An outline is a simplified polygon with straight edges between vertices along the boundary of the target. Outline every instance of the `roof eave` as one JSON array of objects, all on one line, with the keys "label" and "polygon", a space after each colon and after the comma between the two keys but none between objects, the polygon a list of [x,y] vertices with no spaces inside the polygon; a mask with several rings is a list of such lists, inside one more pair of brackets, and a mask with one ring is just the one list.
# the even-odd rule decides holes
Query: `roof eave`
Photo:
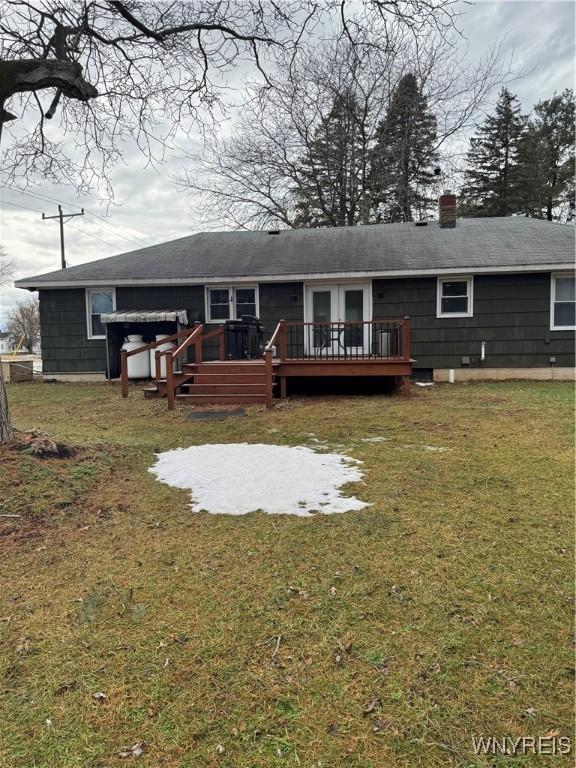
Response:
[{"label": "roof eave", "polygon": [[164,277],[148,278],[112,278],[47,281],[24,279],[14,282],[17,288],[32,290],[52,288],[78,288],[98,286],[122,287],[141,286],[200,285],[234,283],[288,282],[329,279],[386,278],[429,276],[449,274],[515,273],[520,272],[542,272],[573,269],[571,262],[550,262],[539,264],[484,266],[465,266],[453,265],[441,268],[355,271],[342,271],[310,273],[298,273],[275,275],[226,275],[215,277],[182,277],[168,278]]}]

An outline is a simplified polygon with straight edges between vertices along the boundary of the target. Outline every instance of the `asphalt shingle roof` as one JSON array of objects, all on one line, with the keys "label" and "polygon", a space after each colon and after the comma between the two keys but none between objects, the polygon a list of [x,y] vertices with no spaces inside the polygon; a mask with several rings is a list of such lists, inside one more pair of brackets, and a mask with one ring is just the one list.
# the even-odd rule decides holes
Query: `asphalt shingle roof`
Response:
[{"label": "asphalt shingle roof", "polygon": [[435,221],[423,226],[408,224],[386,224],[339,228],[284,230],[279,233],[234,231],[202,233],[38,276],[22,279],[15,285],[30,288],[64,285],[123,284],[199,283],[207,279],[253,278],[258,279],[366,272],[384,275],[389,272],[396,274],[438,270],[482,270],[554,265],[565,267],[574,264],[575,229],[571,226],[523,217],[460,219],[455,229],[441,229]]}]

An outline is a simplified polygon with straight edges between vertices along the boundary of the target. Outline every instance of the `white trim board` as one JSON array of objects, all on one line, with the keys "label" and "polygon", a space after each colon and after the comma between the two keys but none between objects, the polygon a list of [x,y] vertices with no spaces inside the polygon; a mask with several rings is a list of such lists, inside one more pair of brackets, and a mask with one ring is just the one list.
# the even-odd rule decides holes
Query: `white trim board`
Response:
[{"label": "white trim board", "polygon": [[330,280],[335,282],[348,279],[359,280],[364,278],[381,279],[391,279],[401,277],[433,276],[458,274],[465,275],[510,273],[559,272],[572,272],[574,267],[566,263],[551,263],[545,264],[506,266],[461,267],[456,265],[444,268],[355,271],[327,273],[303,273],[275,275],[250,275],[240,276],[236,275],[212,277],[207,276],[167,278],[91,279],[74,281],[70,280],[38,282],[28,279],[17,280],[14,287],[35,290],[61,288],[109,287],[112,283],[115,287],[177,285],[208,285],[250,283],[306,282],[316,280]]},{"label": "white trim board", "polygon": [[92,315],[89,296],[91,292],[96,292],[100,288],[103,290],[110,291],[112,295],[112,311],[116,311],[116,288],[109,284],[106,286],[89,286],[85,287],[85,304],[86,318],[87,336],[88,340],[101,340],[106,339],[106,333],[102,335],[92,335]]},{"label": "white trim board", "polygon": [[[437,278],[436,315],[437,319],[464,318],[468,318],[473,317],[474,311],[474,275],[460,275],[448,275]],[[447,282],[467,282],[467,311],[463,312],[445,313],[442,312],[442,298],[449,298],[442,295],[442,285]]]},{"label": "white trim board", "polygon": [[551,331],[571,331],[576,330],[576,325],[566,326],[559,326],[554,324],[554,306],[556,302],[556,279],[559,277],[569,277],[573,275],[565,272],[552,272],[550,278],[550,323],[549,323]]},{"label": "white trim board", "polygon": [[236,313],[236,301],[235,288],[253,288],[255,292],[255,315],[259,317],[260,304],[259,297],[259,288],[258,284],[253,282],[249,284],[243,283],[236,285],[232,282],[224,284],[211,284],[205,286],[204,295],[204,300],[205,322],[209,324],[222,324],[228,321],[225,319],[214,319],[210,318],[210,306],[209,291],[214,289],[229,290],[229,300],[230,316],[228,320],[237,320]]}]

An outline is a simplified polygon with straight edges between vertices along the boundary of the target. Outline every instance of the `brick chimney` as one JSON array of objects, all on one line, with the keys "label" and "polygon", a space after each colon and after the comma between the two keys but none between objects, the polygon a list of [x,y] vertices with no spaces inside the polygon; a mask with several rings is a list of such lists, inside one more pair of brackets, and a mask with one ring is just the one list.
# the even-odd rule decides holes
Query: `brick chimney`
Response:
[{"label": "brick chimney", "polygon": [[457,208],[457,200],[456,195],[452,194],[451,190],[445,190],[439,198],[439,222],[440,228],[456,228]]}]

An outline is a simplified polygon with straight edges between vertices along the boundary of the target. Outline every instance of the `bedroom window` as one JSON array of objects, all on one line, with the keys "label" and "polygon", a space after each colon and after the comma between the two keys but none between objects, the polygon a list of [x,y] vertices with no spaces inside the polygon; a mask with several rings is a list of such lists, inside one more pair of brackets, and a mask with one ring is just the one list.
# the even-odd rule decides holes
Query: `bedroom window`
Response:
[{"label": "bedroom window", "polygon": [[230,286],[220,287],[207,288],[207,310],[206,314],[207,322],[222,322],[233,319],[239,319],[244,315],[256,316],[258,312],[258,292],[256,286],[248,286],[236,287]]},{"label": "bedroom window", "polygon": [[551,277],[551,322],[550,326],[551,330],[572,330],[576,328],[576,315],[575,308],[576,286],[576,279],[574,275],[553,275]]},{"label": "bedroom window", "polygon": [[116,307],[115,288],[95,288],[93,289],[86,289],[86,294],[88,337],[90,339],[99,339],[106,338],[106,328],[100,318],[101,314],[115,311]]},{"label": "bedroom window", "polygon": [[437,318],[462,317],[473,317],[473,277],[448,277],[446,278],[438,278],[437,291]]}]

